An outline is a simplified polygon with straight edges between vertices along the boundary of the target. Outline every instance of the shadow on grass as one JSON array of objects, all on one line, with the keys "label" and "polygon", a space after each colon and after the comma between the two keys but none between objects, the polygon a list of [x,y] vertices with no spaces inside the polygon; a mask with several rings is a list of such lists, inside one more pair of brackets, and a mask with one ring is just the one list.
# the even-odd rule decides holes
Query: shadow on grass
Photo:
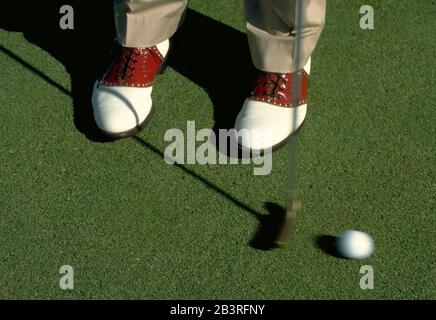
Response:
[{"label": "shadow on grass", "polygon": [[[227,199],[237,206],[246,211],[250,213],[255,217],[261,221],[263,214],[249,207],[225,191],[203,177],[199,175],[182,164],[174,163],[174,166],[180,169],[195,178]],[[137,136],[134,136],[133,139],[141,145],[151,151],[161,159],[164,160],[164,153],[141,138]]]},{"label": "shadow on grass", "polygon": [[[20,54],[0,45],[0,50],[9,57],[19,63],[64,94],[72,98],[75,125],[78,131],[82,133],[90,140],[103,143],[109,140],[99,133],[93,118],[91,102],[91,94],[95,79],[104,72],[111,60],[110,52],[115,34],[113,16],[113,4],[109,1],[98,1],[88,2],[77,0],[71,0],[67,3],[74,8],[74,30],[61,30],[59,26],[59,10],[65,1],[53,0],[42,4],[36,1],[26,2],[26,8],[22,8],[22,3],[9,1],[4,3],[0,12],[0,28],[14,32],[22,32],[26,40],[47,52],[63,64],[71,79],[71,91],[50,78],[44,72],[33,66],[31,61],[25,61]],[[252,65],[247,40],[245,34],[208,17],[191,10],[187,10],[186,19],[174,38],[174,49],[168,60],[168,65],[204,89],[208,94],[214,106],[214,131],[232,128],[237,114],[241,108],[256,71]],[[265,215],[249,207],[228,193],[194,172],[181,165],[175,166],[192,176],[214,190],[235,205],[248,212],[260,221],[260,226],[250,245],[254,248],[264,250],[273,249],[272,242],[283,210],[277,205],[270,203],[264,204],[269,213]],[[159,150],[140,138],[134,137],[137,142],[163,159],[163,153]],[[207,30],[208,37],[202,36],[202,30]],[[199,112],[203,106],[199,105]]]},{"label": "shadow on grass", "polygon": [[[73,101],[74,123],[78,131],[84,134],[89,140],[102,142],[106,140],[100,135],[93,119],[91,103],[91,95],[93,84],[98,74],[102,73],[110,62],[110,52],[114,36],[113,5],[110,1],[97,1],[89,2],[77,0],[67,1],[74,9],[74,30],[62,30],[59,26],[59,20],[62,15],[59,12],[60,7],[66,3],[59,0],[51,0],[43,3],[36,1],[26,1],[25,5],[22,3],[9,1],[5,3],[0,13],[0,28],[10,31],[22,32],[26,40],[47,52],[62,64],[70,76],[71,86],[71,91],[59,85],[54,85],[52,81],[47,80],[43,70],[37,70],[32,66],[32,61],[27,61],[27,67],[65,94],[69,95]],[[15,52],[15,61],[17,56],[22,56],[19,52]],[[11,52],[7,52],[3,49],[2,51],[11,57]]]},{"label": "shadow on grass", "polygon": [[[113,3],[109,1],[91,1],[71,0],[67,3],[74,8],[74,30],[62,30],[59,26],[60,8],[65,2],[60,0],[51,0],[42,4],[36,1],[28,1],[24,10],[21,3],[10,1],[4,3],[0,12],[0,28],[10,31],[22,32],[26,40],[47,52],[64,65],[71,78],[71,96],[73,100],[74,122],[76,128],[90,140],[104,142],[98,131],[93,119],[91,103],[91,94],[94,82],[106,69],[111,60],[111,51],[115,34],[113,14]],[[168,65],[181,74],[204,89],[208,94],[214,106],[214,130],[232,128],[237,114],[241,108],[256,71],[251,62],[247,39],[245,34],[209,17],[188,9],[183,23],[173,38],[173,50],[168,59]],[[27,67],[49,82],[42,70],[36,70],[28,60]],[[66,89],[55,85],[58,89],[67,94]],[[204,106],[197,105],[199,113]],[[204,30],[208,31],[208,36],[204,37]],[[15,53],[18,58],[21,54]]]},{"label": "shadow on grass", "polygon": [[325,253],[331,256],[338,258],[342,258],[342,256],[337,252],[336,247],[336,243],[337,237],[329,235],[321,235],[316,237],[314,242],[315,242],[316,247],[318,248]]},{"label": "shadow on grass", "polygon": [[283,207],[274,203],[266,202],[265,204],[265,208],[268,212],[268,215],[263,215],[258,218],[260,223],[257,231],[255,235],[250,243],[251,247],[261,250],[270,250],[278,247],[274,243],[279,233],[286,215],[286,209]]},{"label": "shadow on grass", "polygon": [[[168,61],[169,66],[204,89],[211,99],[214,109],[214,131],[219,139],[218,129],[232,129],[236,117],[241,108],[255,77],[256,71],[252,64],[246,34],[232,28],[220,22],[192,10],[187,10],[184,22],[177,32],[174,38],[174,50]],[[207,30],[207,37],[203,36],[201,30]],[[202,106],[198,105],[200,111]]]},{"label": "shadow on grass", "polygon": [[[250,246],[255,249],[262,250],[270,250],[278,247],[274,243],[274,241],[278,235],[286,215],[286,209],[274,203],[266,202],[264,206],[268,213],[266,215],[259,212],[241,202],[226,191],[217,186],[203,177],[199,175],[182,164],[174,163],[174,166],[183,171],[187,174],[193,177],[222,196],[235,205],[249,213],[259,221],[259,226],[253,238],[250,242]],[[161,151],[138,136],[134,136],[133,139],[141,145],[151,151],[161,159],[164,159],[164,155]]]}]

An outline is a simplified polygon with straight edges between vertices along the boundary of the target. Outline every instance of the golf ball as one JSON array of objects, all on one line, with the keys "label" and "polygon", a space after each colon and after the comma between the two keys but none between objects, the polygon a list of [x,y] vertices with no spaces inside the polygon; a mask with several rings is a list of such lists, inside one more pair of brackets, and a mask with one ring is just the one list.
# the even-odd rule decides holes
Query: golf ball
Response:
[{"label": "golf ball", "polygon": [[368,258],[372,254],[374,250],[374,242],[371,236],[366,233],[360,231],[352,230],[346,230],[337,238],[336,243],[336,249],[340,255],[346,258],[359,260]]}]

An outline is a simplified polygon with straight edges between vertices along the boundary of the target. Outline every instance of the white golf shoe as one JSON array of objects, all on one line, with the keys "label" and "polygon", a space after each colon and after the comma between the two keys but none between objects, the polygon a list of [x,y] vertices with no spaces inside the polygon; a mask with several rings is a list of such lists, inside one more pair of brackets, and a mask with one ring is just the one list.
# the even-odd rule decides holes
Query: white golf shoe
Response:
[{"label": "white golf shoe", "polygon": [[286,144],[287,139],[301,126],[305,118],[307,110],[307,103],[309,76],[311,63],[311,59],[309,58],[303,69],[298,70],[299,86],[299,90],[298,101],[296,101],[293,92],[294,81],[297,77],[296,73],[271,73],[261,71],[257,82],[249,97],[245,101],[243,106],[236,119],[235,126],[239,146],[243,149],[248,149],[254,151],[261,151],[267,149],[275,150]]},{"label": "white golf shoe", "polygon": [[169,40],[166,40],[156,45],[146,48],[130,48],[117,46],[117,51],[114,59],[111,65],[101,79],[95,81],[92,97],[92,103],[95,122],[103,134],[114,139],[127,137],[136,134],[147,124],[151,117],[153,109],[151,96],[153,81],[155,76],[163,65],[169,49]]}]

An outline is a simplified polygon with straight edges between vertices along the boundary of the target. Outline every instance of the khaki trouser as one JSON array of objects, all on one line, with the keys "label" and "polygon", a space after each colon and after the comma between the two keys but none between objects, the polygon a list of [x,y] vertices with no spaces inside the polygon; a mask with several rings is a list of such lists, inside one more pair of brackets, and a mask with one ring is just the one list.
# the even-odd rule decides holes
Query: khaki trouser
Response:
[{"label": "khaki trouser", "polygon": [[[253,63],[258,69],[271,72],[293,72],[296,68],[294,58],[295,36],[293,32],[295,20],[295,12],[296,0],[245,0],[245,12],[247,23],[247,34]],[[115,0],[115,20],[117,32],[117,40],[122,46],[131,47],[147,47],[158,43],[172,36],[177,30],[188,0]],[[301,62],[303,66],[314,50],[324,25],[326,0],[303,0],[303,8],[301,40]]]}]

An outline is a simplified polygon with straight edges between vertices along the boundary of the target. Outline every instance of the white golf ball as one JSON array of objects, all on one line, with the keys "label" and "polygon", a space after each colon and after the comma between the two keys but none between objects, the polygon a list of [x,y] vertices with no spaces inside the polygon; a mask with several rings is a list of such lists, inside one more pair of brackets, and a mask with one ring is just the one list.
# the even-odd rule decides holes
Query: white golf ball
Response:
[{"label": "white golf ball", "polygon": [[346,230],[337,238],[336,243],[336,248],[338,253],[342,256],[346,258],[359,260],[368,258],[372,254],[374,250],[374,242],[371,236],[366,233],[360,231],[350,230]]}]

